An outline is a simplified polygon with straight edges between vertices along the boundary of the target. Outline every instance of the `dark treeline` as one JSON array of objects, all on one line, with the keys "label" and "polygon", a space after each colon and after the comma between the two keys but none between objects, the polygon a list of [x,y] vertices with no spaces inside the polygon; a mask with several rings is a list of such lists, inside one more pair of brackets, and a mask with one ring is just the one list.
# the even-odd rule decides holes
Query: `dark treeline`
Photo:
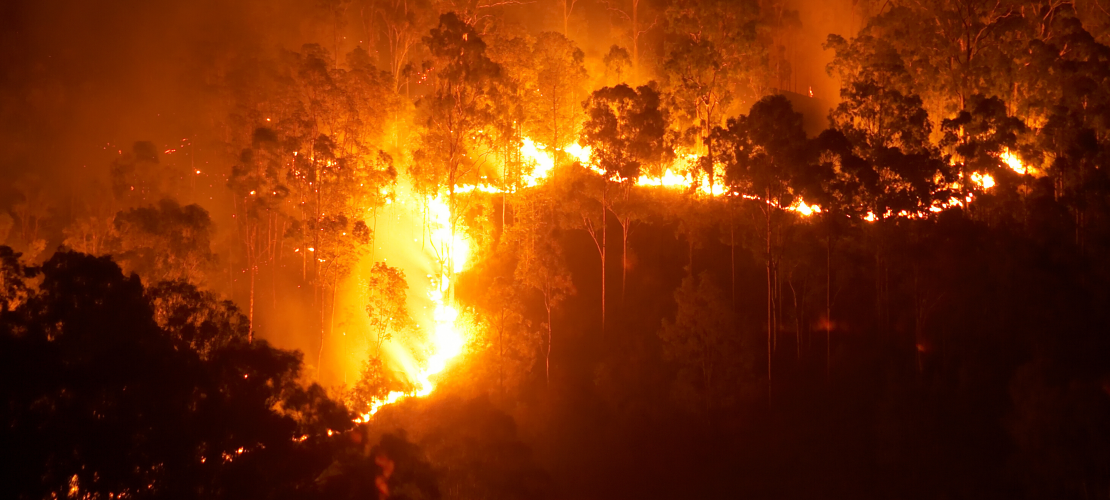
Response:
[{"label": "dark treeline", "polygon": [[[11,129],[0,202],[0,363],[3,368],[0,445],[6,496],[21,498],[223,497],[298,498],[667,498],[1107,498],[1110,489],[1110,66],[1106,6],[1093,2],[858,2],[854,34],[822,36],[839,99],[828,105],[797,84],[812,56],[796,56],[807,4],[782,1],[452,2],[340,1],[221,11],[210,24],[186,15],[177,27],[197,43],[164,54],[184,67],[155,73],[175,94],[161,111],[187,117],[126,147],[92,141],[102,153],[52,152],[42,135],[82,142],[61,118],[98,86],[26,55],[36,38],[19,29],[5,35],[4,126]],[[354,423],[388,393],[419,388],[406,362],[428,363],[433,341],[413,299],[431,291],[456,308],[467,343],[427,397],[404,399]],[[470,245],[465,265],[432,238],[433,224]],[[80,172],[35,167],[36,152],[49,161],[88,161]],[[17,29],[41,21],[25,6],[11,8]],[[222,37],[218,30],[241,18],[249,30]],[[386,223],[404,215],[417,220],[414,233]],[[431,244],[435,262],[416,265]]]}]

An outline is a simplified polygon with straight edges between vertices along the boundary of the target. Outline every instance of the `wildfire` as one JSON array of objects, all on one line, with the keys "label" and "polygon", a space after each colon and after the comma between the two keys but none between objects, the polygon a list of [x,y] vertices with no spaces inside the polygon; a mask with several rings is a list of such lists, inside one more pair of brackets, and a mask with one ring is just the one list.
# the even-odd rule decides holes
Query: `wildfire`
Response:
[{"label": "wildfire", "polygon": [[1003,164],[1015,172],[1023,175],[1027,173],[1030,173],[1029,170],[1015,154],[1007,148],[1004,148],[998,158],[1003,162]]},{"label": "wildfire", "polygon": [[[525,187],[535,187],[547,179],[554,168],[554,155],[549,153],[548,146],[536,142],[532,139],[525,137],[519,150],[520,154],[534,165],[532,172],[523,176],[523,183]],[[561,150],[574,158],[583,166],[600,173],[603,172],[591,163],[591,148],[581,146],[574,142]]]},{"label": "wildfire", "polygon": [[992,188],[995,184],[995,180],[991,175],[987,174],[981,174],[977,172],[971,174],[971,179],[973,183],[979,186],[984,189],[988,189]]},{"label": "wildfire", "polygon": [[[424,397],[434,391],[436,385],[432,378],[445,370],[450,362],[463,352],[467,338],[458,324],[459,312],[454,305],[451,284],[455,274],[464,269],[470,257],[470,246],[464,229],[456,222],[452,225],[453,213],[443,193],[424,199],[428,217],[428,235],[440,271],[430,276],[427,296],[434,306],[433,321],[429,341],[429,353],[424,367],[405,367],[416,388],[410,392],[393,391],[384,397],[370,402],[368,411],[360,415],[356,422],[367,422],[383,407],[409,397]],[[731,196],[724,183],[718,182],[711,185],[707,176],[693,177],[698,154],[678,149],[675,156],[676,160],[659,175],[644,174],[634,180],[635,186],[654,187],[678,190],[693,188],[700,193],[712,196]],[[532,171],[522,177],[522,188],[537,187],[551,177],[555,162],[550,148],[525,137],[519,152],[532,166]],[[572,143],[561,150],[576,160],[584,167],[598,173],[605,173],[591,161],[591,149]],[[764,201],[770,205],[807,217],[822,211],[817,204],[809,204],[799,197],[790,206],[782,206],[770,201]],[[516,188],[503,188],[486,183],[456,185],[455,193],[502,193]],[[718,164],[715,178],[724,179],[723,170]],[[737,195],[748,199],[763,200],[753,195]]]},{"label": "wildfire", "polygon": [[804,200],[800,197],[793,203],[784,209],[795,212],[807,217],[821,212],[821,208],[817,204],[810,205],[806,204]]},{"label": "wildfire", "polygon": [[[430,379],[443,371],[452,359],[462,353],[466,340],[462,331],[456,324],[459,314],[453,303],[451,284],[453,276],[464,268],[468,261],[470,250],[469,242],[465,236],[465,228],[461,228],[457,223],[453,225],[451,208],[443,193],[433,197],[429,196],[425,200],[429,218],[429,240],[434,251],[439,269],[436,275],[429,276],[428,298],[434,303],[433,325],[429,341],[429,355],[425,366],[411,370],[408,374],[416,387],[411,393],[392,391],[386,397],[371,401],[369,411],[360,415],[356,422],[366,422],[384,406],[395,403],[407,397],[425,397],[435,390],[435,383]],[[472,188],[482,190],[479,185]]]},{"label": "wildfire", "polygon": [[554,167],[554,158],[546,153],[546,146],[535,143],[531,138],[524,138],[523,143],[519,150],[522,156],[534,163],[534,167],[532,173],[523,176],[524,185],[530,187],[534,187],[549,176]]}]

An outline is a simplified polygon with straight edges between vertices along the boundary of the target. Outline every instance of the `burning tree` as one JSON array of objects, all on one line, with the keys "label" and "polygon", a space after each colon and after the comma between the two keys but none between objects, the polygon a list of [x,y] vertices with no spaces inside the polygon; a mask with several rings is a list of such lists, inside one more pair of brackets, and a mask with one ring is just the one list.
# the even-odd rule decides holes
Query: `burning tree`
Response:
[{"label": "burning tree", "polygon": [[471,179],[485,160],[490,148],[488,129],[499,115],[496,105],[497,84],[501,76],[502,68],[486,55],[486,45],[473,27],[462,20],[454,13],[441,15],[439,25],[423,40],[434,60],[426,70],[433,72],[433,85],[430,93],[418,101],[418,111],[424,128],[419,149],[414,154],[414,162],[410,170],[418,191],[429,200],[439,193],[441,188],[447,191],[446,206],[450,231],[445,248],[440,248],[444,277],[453,277],[455,272],[454,245],[458,219],[464,211],[456,196],[458,186]]}]

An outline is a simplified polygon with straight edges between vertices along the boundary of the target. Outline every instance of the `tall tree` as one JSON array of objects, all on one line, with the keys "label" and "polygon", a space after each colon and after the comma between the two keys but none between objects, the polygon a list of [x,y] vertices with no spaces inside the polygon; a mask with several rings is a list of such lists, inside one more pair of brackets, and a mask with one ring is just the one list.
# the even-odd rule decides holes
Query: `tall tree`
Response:
[{"label": "tall tree", "polygon": [[550,369],[553,340],[553,313],[567,297],[574,294],[575,290],[560,247],[552,226],[541,222],[543,228],[532,239],[520,242],[519,260],[515,274],[518,281],[538,292],[542,297],[547,320],[543,326],[547,332],[544,357],[545,367],[545,380],[550,386]]},{"label": "tall tree", "polygon": [[[611,210],[610,185],[615,182],[625,196],[640,176],[642,167],[661,162],[669,153],[665,139],[668,116],[660,106],[660,94],[653,83],[634,89],[625,84],[595,90],[585,103],[587,119],[583,127],[580,143],[591,148],[591,156],[602,176],[600,228],[595,228],[590,218],[584,216],[584,223],[597,245],[602,264],[601,301],[603,331],[605,326],[606,225],[607,213]],[[620,219],[625,242],[631,222],[631,211]],[[622,268],[627,268],[627,262],[622,261]]]},{"label": "tall tree", "polygon": [[585,86],[588,75],[584,67],[584,53],[566,36],[551,32],[544,32],[538,36],[533,47],[533,59],[536,70],[536,88],[539,94],[534,98],[533,115],[529,128],[534,137],[547,144],[553,156],[554,170],[558,170],[563,148],[574,142],[584,114],[580,103],[588,96]]},{"label": "tall tree", "polygon": [[[430,92],[418,101],[418,109],[424,129],[419,149],[414,153],[414,163],[410,170],[420,191],[427,196],[435,194],[442,188],[447,190],[447,206],[450,216],[450,237],[447,244],[454,240],[458,221],[463,212],[456,194],[457,187],[475,174],[492,147],[485,131],[499,115],[495,96],[502,73],[501,67],[486,55],[486,45],[475,29],[452,12],[441,16],[439,25],[423,40],[432,56],[432,62],[428,68],[433,74]],[[451,248],[443,249],[445,276],[453,276],[455,271]],[[454,292],[448,289],[448,298]]]},{"label": "tall tree", "polygon": [[772,378],[772,352],[777,339],[777,326],[778,311],[782,304],[777,304],[778,273],[776,254],[773,246],[775,221],[784,208],[793,204],[795,194],[791,187],[793,179],[805,163],[806,136],[802,126],[802,116],[794,111],[789,101],[782,95],[767,96],[755,104],[748,115],[729,120],[724,133],[728,145],[725,153],[726,177],[731,192],[742,194],[753,193],[764,216],[765,235],[764,258],[766,266],[768,391],[770,397]]}]

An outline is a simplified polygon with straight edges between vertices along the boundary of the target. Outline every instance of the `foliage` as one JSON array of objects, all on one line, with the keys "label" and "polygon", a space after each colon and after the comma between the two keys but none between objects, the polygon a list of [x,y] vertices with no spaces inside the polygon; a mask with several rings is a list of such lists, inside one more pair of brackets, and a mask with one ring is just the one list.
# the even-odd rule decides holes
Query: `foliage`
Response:
[{"label": "foliage", "polygon": [[401,333],[412,325],[407,306],[407,291],[408,287],[403,270],[389,266],[382,262],[375,262],[367,281],[368,299],[366,310],[374,336],[370,343],[371,358],[380,358],[383,343],[389,341],[395,333]]},{"label": "foliage", "polygon": [[198,205],[182,206],[172,199],[163,199],[158,205],[136,208],[121,212],[114,218],[115,236],[107,245],[129,272],[137,272],[155,282],[160,281],[185,280],[199,283],[204,281],[205,272],[215,262],[216,256],[210,251],[210,240],[213,228],[207,211]]},{"label": "foliage", "polygon": [[592,147],[592,153],[600,168],[605,171],[606,180],[638,179],[642,169],[650,165],[657,165],[668,153],[665,147],[666,114],[660,107],[660,93],[651,85],[644,85],[634,89],[624,83],[614,87],[608,87],[595,91],[585,103],[587,120],[583,127],[580,143]]},{"label": "foliage", "polygon": [[751,352],[741,350],[738,340],[736,321],[721,289],[714,284],[705,272],[695,278],[687,276],[675,294],[677,310],[674,320],[664,319],[658,334],[662,342],[663,352],[666,358],[675,362],[680,368],[679,380],[684,386],[684,392],[696,394],[694,405],[706,412],[711,412],[729,399],[730,388],[736,386],[744,378],[750,378]]},{"label": "foliage", "polygon": [[[39,269],[26,269],[27,276],[41,276],[42,281],[0,326],[5,382],[2,387],[4,431],[0,436],[6,461],[18,465],[5,469],[5,490],[12,498],[73,494],[103,496],[124,494],[138,496],[237,497],[264,484],[272,491],[303,495],[314,488],[314,479],[341,441],[327,438],[331,429],[342,431],[351,426],[346,409],[326,398],[319,386],[302,386],[299,380],[300,354],[274,349],[262,340],[247,345],[240,331],[228,331],[227,316],[235,312],[224,310],[224,320],[199,321],[213,313],[200,310],[215,304],[196,304],[198,311],[186,311],[193,304],[179,303],[172,314],[163,316],[172,330],[162,330],[138,277],[125,277],[109,258],[58,252]],[[196,329],[183,323],[201,324],[201,331],[224,342],[199,342],[184,335]],[[180,284],[169,284],[153,294],[161,297],[196,290]]]}]

